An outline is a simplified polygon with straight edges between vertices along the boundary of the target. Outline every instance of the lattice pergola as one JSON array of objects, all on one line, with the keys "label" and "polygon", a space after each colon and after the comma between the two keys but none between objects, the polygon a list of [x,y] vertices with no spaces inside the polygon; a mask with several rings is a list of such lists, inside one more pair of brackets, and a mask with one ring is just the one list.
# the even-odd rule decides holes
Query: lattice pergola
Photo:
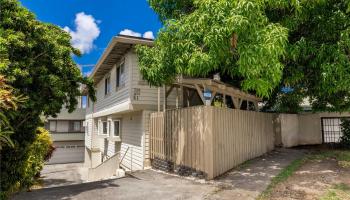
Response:
[{"label": "lattice pergola", "polygon": [[[224,104],[226,104],[226,97],[229,96],[232,100],[235,109],[241,109],[242,102],[246,101],[247,108],[243,108],[246,110],[252,110],[248,108],[250,102],[255,106],[253,110],[258,111],[258,102],[262,100],[262,99],[248,93],[242,91],[230,85],[220,81],[212,79],[206,78],[186,78],[178,77],[175,81],[171,86],[164,86],[164,91],[166,95],[165,96],[163,105],[165,110],[166,106],[166,102],[167,98],[174,88],[177,90],[180,89],[182,92],[184,88],[189,88],[196,91],[201,100],[204,105],[211,105],[214,99],[217,94],[221,94],[223,97]],[[193,94],[186,97],[182,96],[183,94],[179,96],[179,92],[177,92],[176,105],[177,109],[179,106],[179,99],[186,98],[193,98]],[[210,99],[206,99],[204,95],[204,91],[210,91],[211,95]],[[160,92],[158,92],[158,108],[160,111]]]}]

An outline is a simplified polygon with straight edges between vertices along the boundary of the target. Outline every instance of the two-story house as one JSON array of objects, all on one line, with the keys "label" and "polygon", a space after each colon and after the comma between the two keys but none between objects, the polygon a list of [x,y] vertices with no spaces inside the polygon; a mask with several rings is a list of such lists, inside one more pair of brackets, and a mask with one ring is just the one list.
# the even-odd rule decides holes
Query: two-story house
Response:
[{"label": "two-story house", "polygon": [[82,104],[82,99],[80,96],[78,99],[78,105],[76,109],[70,114],[67,109],[63,108],[61,110],[57,117],[47,117],[45,124],[45,128],[50,132],[53,142],[53,146],[56,148],[51,158],[47,163],[50,164],[75,163],[84,161],[84,154],[85,144],[84,146],[85,132],[83,124],[85,117],[85,109]]},{"label": "two-story house", "polygon": [[[127,170],[140,170],[149,165],[149,154],[148,127],[150,113],[157,110],[158,96],[158,92],[164,95],[163,91],[156,87],[151,87],[141,76],[138,64],[138,59],[134,47],[138,44],[152,46],[153,41],[149,39],[120,35],[113,38],[99,60],[90,76],[94,79],[95,84],[97,101],[95,102],[88,100],[86,111],[85,162],[85,166],[91,168],[95,167],[118,152],[120,152],[121,166]],[[172,92],[168,97],[168,106],[175,105],[175,99],[176,93]]]}]

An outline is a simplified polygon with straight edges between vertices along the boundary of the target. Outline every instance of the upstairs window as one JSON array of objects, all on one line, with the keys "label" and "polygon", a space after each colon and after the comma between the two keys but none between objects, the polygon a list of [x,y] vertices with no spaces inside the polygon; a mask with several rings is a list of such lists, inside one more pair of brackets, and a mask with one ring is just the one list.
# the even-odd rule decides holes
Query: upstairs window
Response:
[{"label": "upstairs window", "polygon": [[68,123],[70,123],[69,125],[71,133],[72,132],[81,132],[81,121],[71,121]]},{"label": "upstairs window", "polygon": [[57,127],[57,121],[49,121],[49,131],[55,132]]},{"label": "upstairs window", "polygon": [[110,80],[110,76],[109,76],[105,78],[105,95],[108,95],[110,93],[111,89]]},{"label": "upstairs window", "polygon": [[126,78],[125,71],[125,66],[124,62],[122,63],[117,67],[116,72],[116,87],[117,89],[121,87],[125,86],[125,81],[126,83],[125,76]]}]

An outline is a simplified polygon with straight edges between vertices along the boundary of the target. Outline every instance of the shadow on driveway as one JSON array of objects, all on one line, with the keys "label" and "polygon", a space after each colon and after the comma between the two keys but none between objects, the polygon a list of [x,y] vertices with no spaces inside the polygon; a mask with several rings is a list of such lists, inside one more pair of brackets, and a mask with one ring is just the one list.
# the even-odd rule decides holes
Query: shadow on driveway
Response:
[{"label": "shadow on driveway", "polygon": [[111,189],[119,187],[119,185],[115,183],[115,180],[106,180],[104,181],[94,182],[71,185],[58,187],[39,189],[40,190],[35,190],[31,192],[23,192],[18,194],[13,197],[13,200],[54,200],[58,199],[56,200],[90,199],[99,199],[99,195],[95,196],[88,197],[88,196],[84,198],[76,198],[76,196],[87,191],[98,191],[105,188],[109,188]]},{"label": "shadow on driveway", "polygon": [[[248,164],[244,164],[239,167],[228,172],[222,176],[208,182],[203,181],[195,181],[189,178],[179,177],[152,170],[146,170],[134,172],[131,176],[118,179],[87,183],[36,190],[32,192],[25,192],[14,196],[13,200],[53,200],[57,199],[62,200],[84,200],[88,199],[119,200],[131,200],[135,199],[150,200],[166,199],[175,200],[181,199],[202,200],[202,199],[211,200],[217,199],[224,200],[240,199],[245,200],[254,200],[261,192],[265,190],[273,177],[277,175],[280,171],[294,160],[303,156],[306,151],[290,149],[278,149],[248,162]],[[63,181],[51,179],[53,181]]]}]

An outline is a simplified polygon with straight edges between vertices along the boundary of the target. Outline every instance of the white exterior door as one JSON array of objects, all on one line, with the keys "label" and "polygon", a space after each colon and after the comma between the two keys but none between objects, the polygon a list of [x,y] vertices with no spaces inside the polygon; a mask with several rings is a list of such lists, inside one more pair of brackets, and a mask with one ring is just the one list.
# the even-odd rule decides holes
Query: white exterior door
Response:
[{"label": "white exterior door", "polygon": [[47,164],[56,164],[73,163],[84,162],[84,142],[79,142],[81,141],[76,142],[72,141],[68,141],[66,142],[54,142],[54,145],[56,148]]}]

